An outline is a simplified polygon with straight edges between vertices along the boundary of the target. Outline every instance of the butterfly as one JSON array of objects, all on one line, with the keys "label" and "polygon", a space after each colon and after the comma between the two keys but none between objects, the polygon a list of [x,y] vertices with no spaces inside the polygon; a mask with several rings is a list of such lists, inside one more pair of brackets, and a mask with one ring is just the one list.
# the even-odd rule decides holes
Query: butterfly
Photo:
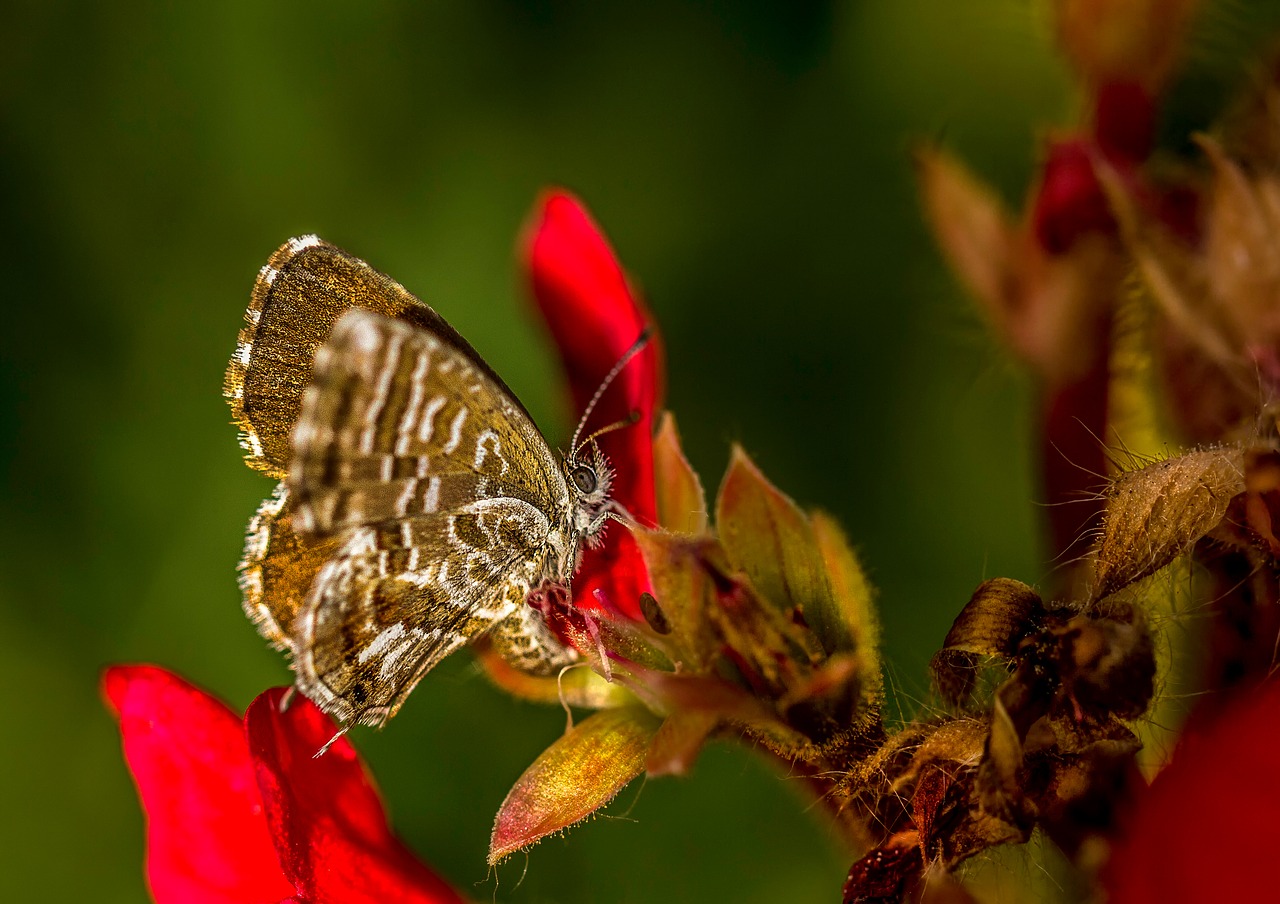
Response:
[{"label": "butterfly", "polygon": [[281,481],[250,522],[239,574],[245,611],[268,642],[291,654],[297,689],[342,723],[380,725],[395,713],[424,674],[450,652],[484,635],[518,669],[548,675],[579,658],[551,632],[525,597],[545,586],[568,588],[583,547],[596,542],[609,519],[625,520],[625,511],[609,497],[612,471],[593,439],[578,443],[583,424],[610,381],[645,343],[644,335],[607,376],[563,457],[554,453],[519,400],[467,342],[438,313],[370,265],[311,235],[292,239],[276,251],[259,273],[224,383],[248,465]]}]

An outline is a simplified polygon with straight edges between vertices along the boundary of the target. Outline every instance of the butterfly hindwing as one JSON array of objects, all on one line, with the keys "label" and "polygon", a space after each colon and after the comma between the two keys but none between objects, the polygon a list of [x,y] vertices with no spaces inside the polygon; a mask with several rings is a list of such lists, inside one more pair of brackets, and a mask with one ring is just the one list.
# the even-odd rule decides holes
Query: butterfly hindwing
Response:
[{"label": "butterfly hindwing", "polygon": [[403,521],[395,527],[364,527],[348,532],[341,550],[324,565],[313,584],[310,596],[295,623],[294,663],[300,689],[326,711],[344,721],[379,725],[393,714],[421,677],[444,656],[523,611],[525,596],[544,564],[548,526],[545,515],[520,500],[494,499],[475,502],[461,510]]},{"label": "butterfly hindwing", "polygon": [[312,536],[296,530],[287,487],[281,481],[273,494],[261,504],[249,525],[242,559],[239,568],[244,610],[261,634],[278,649],[291,651],[294,620],[309,596],[313,581],[327,561],[341,549],[341,538]]}]

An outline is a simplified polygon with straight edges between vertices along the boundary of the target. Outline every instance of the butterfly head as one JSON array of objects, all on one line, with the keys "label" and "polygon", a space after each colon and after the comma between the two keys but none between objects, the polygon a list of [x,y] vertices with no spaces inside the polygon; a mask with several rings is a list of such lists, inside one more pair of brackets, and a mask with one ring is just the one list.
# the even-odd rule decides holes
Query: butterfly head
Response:
[{"label": "butterfly head", "polygon": [[570,528],[575,549],[569,558],[576,569],[578,547],[584,540],[590,546],[598,545],[600,533],[609,519],[629,517],[625,509],[609,497],[614,475],[596,440],[601,435],[636,424],[640,418],[639,412],[633,410],[627,418],[596,430],[584,439],[579,440],[592,413],[610,385],[623,369],[648,343],[651,331],[647,327],[637,340],[620,358],[605,377],[586,406],[570,443],[570,451],[564,458],[565,476],[570,495]]}]

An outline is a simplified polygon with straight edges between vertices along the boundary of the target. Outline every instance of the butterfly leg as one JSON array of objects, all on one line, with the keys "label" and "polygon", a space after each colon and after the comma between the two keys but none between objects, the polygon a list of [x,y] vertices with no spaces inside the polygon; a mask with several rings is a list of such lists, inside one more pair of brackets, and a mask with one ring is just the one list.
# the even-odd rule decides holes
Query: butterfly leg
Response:
[{"label": "butterfly leg", "polygon": [[563,643],[547,625],[540,612],[531,605],[521,605],[514,613],[496,625],[489,635],[495,650],[513,667],[528,673],[538,675],[550,675],[579,660],[579,655],[574,648]]}]

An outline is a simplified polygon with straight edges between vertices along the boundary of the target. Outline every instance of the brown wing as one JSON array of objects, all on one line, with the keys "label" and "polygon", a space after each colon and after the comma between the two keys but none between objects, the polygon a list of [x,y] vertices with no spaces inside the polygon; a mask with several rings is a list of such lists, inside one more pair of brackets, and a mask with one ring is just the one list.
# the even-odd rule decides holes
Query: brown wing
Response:
[{"label": "brown wing", "polygon": [[232,408],[249,465],[273,477],[283,478],[291,457],[290,437],[305,389],[310,382],[314,356],[343,314],[354,307],[377,312],[430,332],[465,356],[519,407],[519,403],[464,339],[444,319],[393,280],[354,257],[312,235],[292,239],[275,252],[257,276],[236,350],[225,373],[224,392]]},{"label": "brown wing", "polygon": [[292,650],[292,625],[310,593],[314,579],[321,569],[342,548],[341,538],[302,535],[295,530],[286,486],[282,481],[271,496],[262,503],[249,525],[242,559],[239,566],[244,610],[263,636],[279,650]]},{"label": "brown wing", "polygon": [[392,527],[364,527],[347,532],[341,550],[322,567],[294,627],[294,664],[299,689],[323,710],[346,723],[380,724],[393,715],[423,675],[446,655],[521,612],[527,592],[543,565],[549,526],[544,514],[515,498],[476,501],[463,510],[405,521]]},{"label": "brown wing", "polygon": [[434,335],[378,314],[359,310],[345,314],[315,358],[313,382],[305,394],[293,439],[295,453],[287,478],[301,530],[323,534],[457,510],[478,499],[515,498],[542,512],[551,524],[559,525],[567,515],[569,496],[560,464],[533,423],[511,396],[471,359]]},{"label": "brown wing", "polygon": [[325,710],[345,721],[378,724],[392,716],[421,677],[445,655],[518,613],[533,582],[565,554],[563,525],[570,499],[560,465],[527,415],[476,361],[433,333],[367,310],[345,313],[316,357],[312,382],[305,392],[293,437],[294,455],[287,480],[295,527],[306,536],[341,538],[341,548],[319,570],[290,633],[299,688]]}]

